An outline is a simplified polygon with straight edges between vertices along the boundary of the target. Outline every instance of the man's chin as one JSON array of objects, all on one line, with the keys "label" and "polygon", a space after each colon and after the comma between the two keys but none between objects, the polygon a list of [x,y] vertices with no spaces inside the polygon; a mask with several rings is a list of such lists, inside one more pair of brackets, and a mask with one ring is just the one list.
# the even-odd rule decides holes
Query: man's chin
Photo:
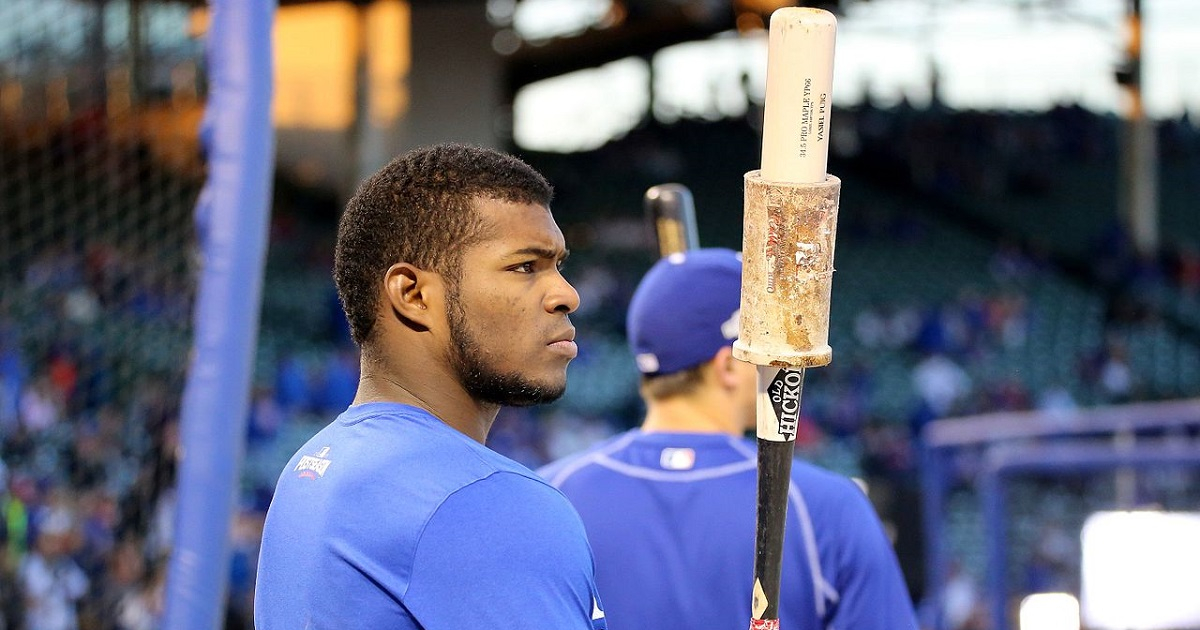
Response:
[{"label": "man's chin", "polygon": [[565,379],[555,382],[544,382],[540,383],[511,378],[490,379],[483,382],[476,382],[470,391],[477,400],[502,406],[517,407],[528,407],[552,402],[560,398],[565,392]]},{"label": "man's chin", "polygon": [[565,391],[565,383],[559,385],[550,387],[540,386],[527,389],[523,389],[518,392],[511,392],[507,402],[501,403],[506,406],[517,407],[529,407],[553,402],[561,398]]}]

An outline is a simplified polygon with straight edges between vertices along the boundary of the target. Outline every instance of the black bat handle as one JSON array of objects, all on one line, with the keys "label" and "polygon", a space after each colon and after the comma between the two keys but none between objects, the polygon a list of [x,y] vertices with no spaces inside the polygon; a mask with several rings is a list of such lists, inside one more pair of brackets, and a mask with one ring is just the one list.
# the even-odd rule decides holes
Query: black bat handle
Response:
[{"label": "black bat handle", "polygon": [[778,628],[780,586],[782,567],[782,552],[790,482],[790,474],[795,445],[795,441],[774,441],[758,438],[757,522],[755,544],[754,584],[752,630]]},{"label": "black bat handle", "polygon": [[758,366],[757,435],[757,501],[754,576],[750,630],[779,630],[779,606],[783,550],[795,440],[799,425],[804,372],[803,368],[778,369]]},{"label": "black bat handle", "polygon": [[655,185],[644,194],[644,203],[647,216],[654,228],[660,252],[660,256],[664,257],[674,253],[695,249],[699,247],[699,240],[692,194],[685,185],[674,183]]}]

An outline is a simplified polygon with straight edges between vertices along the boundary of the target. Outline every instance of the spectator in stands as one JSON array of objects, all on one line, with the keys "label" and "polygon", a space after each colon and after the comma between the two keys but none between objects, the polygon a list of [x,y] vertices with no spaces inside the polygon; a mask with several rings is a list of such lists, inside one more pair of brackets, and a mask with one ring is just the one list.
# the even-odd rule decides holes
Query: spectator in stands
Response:
[{"label": "spectator in stands", "polygon": [[29,476],[10,474],[6,493],[0,494],[0,516],[3,520],[6,544],[10,561],[16,563],[20,561],[28,551],[30,539],[30,515],[37,501],[35,484]]},{"label": "spectator in stands", "polygon": [[887,318],[887,314],[883,306],[878,304],[871,304],[857,313],[854,319],[854,336],[860,347],[871,349],[883,346],[887,339],[889,334]]},{"label": "spectator in stands", "polygon": [[1200,247],[1193,243],[1187,242],[1179,246],[1176,257],[1175,270],[1175,279],[1184,297],[1195,300],[1200,297]]},{"label": "spectator in stands", "polygon": [[1026,343],[1031,325],[1027,299],[1023,294],[1016,292],[1006,292],[987,301],[986,324],[992,341],[997,345],[1012,349],[1023,347]]},{"label": "spectator in stands", "polygon": [[289,415],[278,402],[275,392],[272,388],[259,384],[252,389],[249,416],[247,426],[248,448],[252,449],[258,446],[270,444],[289,419]]},{"label": "spectator in stands", "polygon": [[64,500],[51,505],[38,523],[35,546],[23,560],[19,572],[19,579],[27,607],[25,621],[26,627],[39,630],[76,630],[78,626],[77,604],[88,592],[89,582],[85,573],[73,559],[71,555],[75,548],[76,525],[72,509]]},{"label": "spectator in stands", "polygon": [[285,413],[291,414],[310,411],[313,404],[310,374],[306,365],[302,358],[293,353],[285,352],[275,365],[275,370],[274,392],[278,403]]},{"label": "spectator in stands", "polygon": [[1024,590],[1029,593],[1068,592],[1075,591],[1078,587],[1069,576],[1078,571],[1077,560],[1081,553],[1078,542],[1071,536],[1057,519],[1049,518],[1039,528],[1034,547],[1025,572]]},{"label": "spectator in stands", "polygon": [[165,581],[167,565],[165,558],[155,558],[145,566],[138,578],[117,602],[114,611],[116,617],[115,630],[155,630],[161,627],[160,621],[165,609]]},{"label": "spectator in stands", "polygon": [[19,403],[21,424],[32,434],[39,434],[58,424],[63,417],[65,404],[60,391],[55,387],[49,375],[45,373],[41,373],[33,378],[22,393]]},{"label": "spectator in stands", "polygon": [[1078,406],[1074,396],[1068,388],[1061,382],[1055,381],[1046,384],[1037,394],[1035,403],[1037,409],[1055,414],[1059,414],[1075,410]]},{"label": "spectator in stands", "polygon": [[1111,403],[1121,403],[1128,402],[1134,393],[1135,385],[1134,373],[1129,363],[1127,346],[1121,341],[1114,339],[1110,339],[1099,374],[1099,384],[1102,390],[1104,399]]},{"label": "spectator in stands", "polygon": [[987,627],[987,614],[985,603],[976,580],[964,567],[960,561],[954,560],[950,565],[947,581],[942,598],[944,621],[950,630],[982,630]]},{"label": "spectator in stands", "polygon": [[933,352],[926,355],[914,369],[912,375],[913,385],[923,404],[927,406],[934,417],[942,417],[954,410],[956,405],[968,397],[972,390],[972,379],[960,365],[944,353]]},{"label": "spectator in stands", "polygon": [[15,569],[19,560],[13,551],[22,548],[18,545],[10,545],[10,537],[24,535],[24,527],[17,527],[14,532],[8,522],[9,516],[8,469],[0,459],[0,630],[15,630],[20,628],[24,617],[23,606],[23,594],[20,588]]}]

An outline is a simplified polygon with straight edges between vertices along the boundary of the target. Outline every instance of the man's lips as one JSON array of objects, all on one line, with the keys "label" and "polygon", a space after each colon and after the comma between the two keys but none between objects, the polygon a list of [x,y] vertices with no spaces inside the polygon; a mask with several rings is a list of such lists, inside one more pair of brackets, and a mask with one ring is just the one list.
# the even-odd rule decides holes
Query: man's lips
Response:
[{"label": "man's lips", "polygon": [[575,334],[574,328],[556,336],[554,341],[547,344],[549,348],[570,358],[576,357],[578,352],[577,346],[574,340]]}]

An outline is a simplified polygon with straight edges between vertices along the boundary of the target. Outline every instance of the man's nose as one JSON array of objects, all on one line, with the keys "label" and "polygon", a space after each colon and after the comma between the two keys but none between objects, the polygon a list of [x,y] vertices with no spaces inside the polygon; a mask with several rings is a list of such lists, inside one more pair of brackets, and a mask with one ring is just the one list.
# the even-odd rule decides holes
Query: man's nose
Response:
[{"label": "man's nose", "polygon": [[554,287],[547,293],[547,302],[546,307],[549,312],[573,313],[579,306],[580,299],[577,290],[561,274],[557,274]]}]

